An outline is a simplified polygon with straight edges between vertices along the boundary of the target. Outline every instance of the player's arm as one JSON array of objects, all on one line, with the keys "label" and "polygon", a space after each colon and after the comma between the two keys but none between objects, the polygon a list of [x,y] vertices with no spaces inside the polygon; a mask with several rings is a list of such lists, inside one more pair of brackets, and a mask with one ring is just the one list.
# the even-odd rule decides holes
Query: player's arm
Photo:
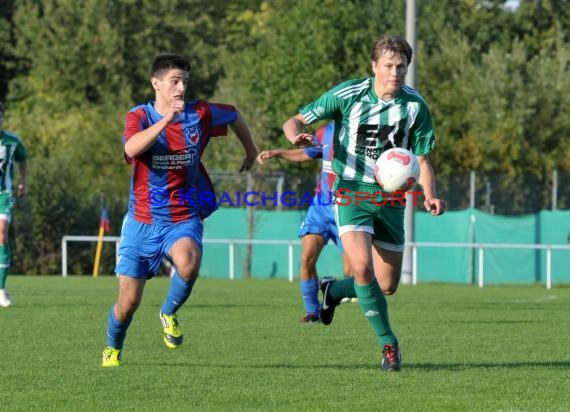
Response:
[{"label": "player's arm", "polygon": [[[130,158],[135,158],[148,150],[155,142],[160,134],[173,119],[184,111],[184,100],[172,100],[166,113],[162,119],[153,125],[134,134],[125,142],[124,149],[125,154]],[[127,126],[129,122],[129,116],[137,116],[132,112],[127,115]]]},{"label": "player's arm", "polygon": [[20,182],[17,189],[17,196],[22,196],[26,195],[27,191],[27,161],[28,160],[24,159],[19,162],[18,161],[20,177]]},{"label": "player's arm", "polygon": [[302,162],[312,160],[312,158],[306,154],[305,149],[300,148],[298,149],[281,149],[265,150],[260,152],[257,157],[257,162],[262,165],[264,164],[265,160],[267,160],[275,157],[284,159],[289,161],[296,162]]},{"label": "player's arm", "polygon": [[417,156],[420,167],[420,177],[419,182],[423,190],[424,198],[424,206],[433,216],[437,216],[443,214],[446,206],[444,200],[437,198],[435,183],[434,173],[428,158],[427,156]]},{"label": "player's arm", "polygon": [[130,158],[135,158],[148,150],[155,142],[160,134],[169,123],[163,118],[152,126],[137,133],[132,136],[125,142],[124,149],[125,154]]},{"label": "player's arm", "polygon": [[303,129],[308,123],[304,116],[300,114],[300,113],[288,119],[283,125],[283,131],[287,139],[292,143],[298,147],[305,147],[312,146],[313,144],[312,134],[303,132]]},{"label": "player's arm", "polygon": [[241,143],[244,149],[246,154],[242,162],[241,166],[239,170],[240,172],[248,170],[252,167],[254,163],[257,156],[257,147],[256,147],[247,124],[238,111],[237,114],[237,118],[234,122],[230,124],[230,127],[237,136]]}]

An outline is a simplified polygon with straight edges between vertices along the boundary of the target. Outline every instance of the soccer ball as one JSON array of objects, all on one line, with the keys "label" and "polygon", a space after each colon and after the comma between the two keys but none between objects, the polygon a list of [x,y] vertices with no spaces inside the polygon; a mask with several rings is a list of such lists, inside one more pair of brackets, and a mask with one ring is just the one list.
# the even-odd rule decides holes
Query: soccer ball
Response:
[{"label": "soccer ball", "polygon": [[403,148],[392,148],[383,152],[376,162],[375,169],[375,176],[377,181],[384,190],[388,192],[404,191],[408,191],[414,188],[419,179],[420,173],[420,168],[419,163],[415,155],[411,152]]}]

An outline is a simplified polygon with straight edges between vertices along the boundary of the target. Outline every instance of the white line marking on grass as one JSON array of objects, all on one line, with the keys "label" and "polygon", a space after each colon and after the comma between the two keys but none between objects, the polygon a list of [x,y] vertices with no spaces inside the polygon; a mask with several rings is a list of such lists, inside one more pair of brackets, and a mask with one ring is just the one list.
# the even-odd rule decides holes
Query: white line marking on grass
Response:
[{"label": "white line marking on grass", "polygon": [[558,299],[558,297],[553,295],[550,295],[545,297],[533,299],[517,299],[513,300],[495,301],[488,301],[485,303],[519,303],[523,304],[530,303],[542,303],[547,302],[554,301]]}]

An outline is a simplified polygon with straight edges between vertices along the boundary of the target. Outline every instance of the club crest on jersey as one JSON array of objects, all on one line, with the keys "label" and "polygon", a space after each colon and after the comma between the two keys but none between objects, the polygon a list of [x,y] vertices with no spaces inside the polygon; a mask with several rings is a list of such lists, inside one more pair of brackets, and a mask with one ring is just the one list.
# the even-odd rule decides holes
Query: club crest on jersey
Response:
[{"label": "club crest on jersey", "polygon": [[185,140],[187,145],[192,146],[196,145],[198,143],[199,139],[199,135],[198,131],[197,126],[191,126],[184,129]]}]

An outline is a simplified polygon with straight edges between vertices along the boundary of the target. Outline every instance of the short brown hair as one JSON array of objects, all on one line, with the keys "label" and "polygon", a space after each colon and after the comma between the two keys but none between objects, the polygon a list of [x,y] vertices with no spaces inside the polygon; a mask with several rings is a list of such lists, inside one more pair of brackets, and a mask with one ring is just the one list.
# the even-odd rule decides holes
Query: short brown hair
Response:
[{"label": "short brown hair", "polygon": [[185,71],[190,72],[191,66],[189,61],[184,57],[174,53],[160,53],[154,60],[151,67],[151,77],[160,77],[165,71],[173,69],[179,69]]},{"label": "short brown hair", "polygon": [[406,57],[408,67],[411,62],[413,52],[411,47],[407,41],[403,37],[397,36],[383,35],[375,42],[372,48],[371,53],[371,61],[377,61],[381,57],[383,53],[387,52],[391,52],[398,55]]}]

